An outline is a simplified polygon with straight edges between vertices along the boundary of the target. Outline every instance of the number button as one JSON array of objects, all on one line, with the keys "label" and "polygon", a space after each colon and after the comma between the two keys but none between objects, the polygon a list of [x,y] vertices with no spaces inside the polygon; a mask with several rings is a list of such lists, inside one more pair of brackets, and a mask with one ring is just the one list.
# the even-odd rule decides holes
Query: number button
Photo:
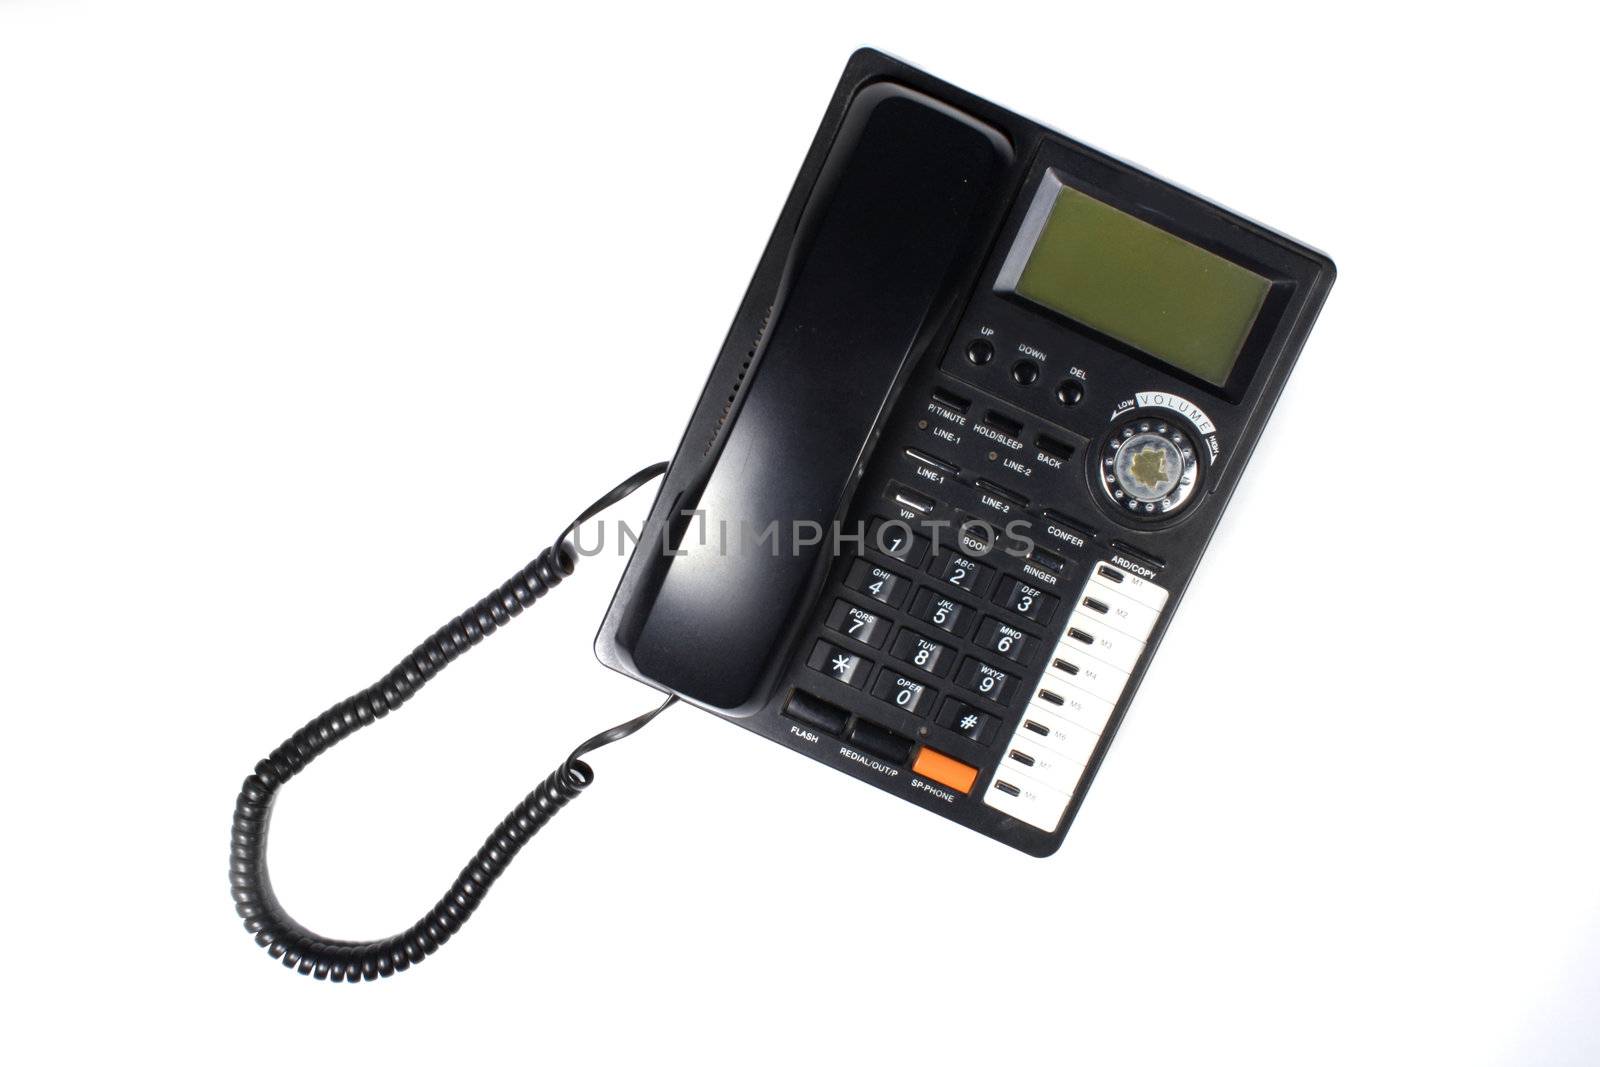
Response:
[{"label": "number button", "polygon": [[872,664],[858,655],[844,650],[826,641],[818,641],[808,661],[810,667],[855,688],[863,688]]},{"label": "number button", "polygon": [[1001,584],[996,599],[1001,606],[1019,615],[1041,624],[1047,623],[1058,602],[1058,598],[1035,587],[1008,576]]},{"label": "number button", "polygon": [[841,600],[836,600],[826,621],[827,627],[852,639],[879,649],[886,639],[891,624],[882,617]]},{"label": "number button", "polygon": [[964,660],[956,676],[957,684],[998,705],[1005,706],[1015,685],[1015,677],[970,657]]},{"label": "number button", "polygon": [[899,520],[885,520],[881,518],[873,520],[867,534],[867,547],[915,567],[920,566],[926,555],[926,546],[921,539],[913,534],[909,523]]},{"label": "number button", "polygon": [[893,656],[931,674],[942,677],[948,672],[953,653],[951,649],[912,632],[903,630],[896,639],[892,649]]},{"label": "number button", "polygon": [[975,643],[982,647],[998,653],[1010,660],[1020,663],[1026,663],[1033,639],[1020,630],[993,618],[985,618],[978,627]]},{"label": "number button", "polygon": [[858,559],[853,562],[846,582],[846,586],[892,608],[898,609],[904,601],[909,585],[907,580],[894,572],[870,564],[864,560]]},{"label": "number button", "polygon": [[948,633],[960,636],[970,627],[970,620],[973,613],[971,609],[930,589],[920,589],[913,602],[912,613],[916,618],[929,623]]},{"label": "number button", "polygon": [[930,569],[936,578],[981,597],[987,589],[993,572],[991,568],[964,555],[952,553],[937,557]]},{"label": "number button", "polygon": [[886,668],[880,672],[872,690],[872,695],[917,716],[925,716],[931,706],[934,695],[925,685],[890,669]]}]

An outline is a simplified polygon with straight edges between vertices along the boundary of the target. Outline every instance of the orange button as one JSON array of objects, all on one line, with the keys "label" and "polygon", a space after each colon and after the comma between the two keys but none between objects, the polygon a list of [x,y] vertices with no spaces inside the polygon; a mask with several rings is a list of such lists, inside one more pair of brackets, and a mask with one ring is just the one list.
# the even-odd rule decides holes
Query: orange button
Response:
[{"label": "orange button", "polygon": [[970,792],[978,774],[978,769],[924,746],[913,765],[913,772],[930,780],[949,787],[963,794]]}]

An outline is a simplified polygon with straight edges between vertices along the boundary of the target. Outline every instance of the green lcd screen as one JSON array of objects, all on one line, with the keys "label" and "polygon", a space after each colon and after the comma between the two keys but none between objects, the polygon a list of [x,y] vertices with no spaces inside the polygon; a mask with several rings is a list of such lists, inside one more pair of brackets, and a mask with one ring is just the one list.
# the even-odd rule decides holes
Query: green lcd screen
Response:
[{"label": "green lcd screen", "polygon": [[1014,286],[1017,293],[1216,386],[1227,382],[1271,285],[1270,280],[1072,188],[1055,182],[1059,190]]}]

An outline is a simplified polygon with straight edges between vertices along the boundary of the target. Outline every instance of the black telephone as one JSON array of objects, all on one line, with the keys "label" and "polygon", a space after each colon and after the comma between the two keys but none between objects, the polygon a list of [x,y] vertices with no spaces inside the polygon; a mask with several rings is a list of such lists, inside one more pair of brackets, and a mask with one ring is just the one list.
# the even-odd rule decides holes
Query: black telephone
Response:
[{"label": "black telephone", "polygon": [[429,639],[380,682],[314,720],[256,767],[236,805],[232,878],[239,911],[260,943],[302,973],[347,980],[372,979],[421,961],[456,930],[527,838],[593,779],[581,755],[644,726],[661,708],[593,738],[513,811],[437,907],[406,933],[381,942],[329,942],[294,923],[272,897],[264,857],[268,812],[277,788],[329,745],[399,706],[434,673],[573,572],[578,524],[664,471],[664,480],[595,643],[601,661],[677,699],[700,707],[1037,857],[1058,849],[1334,280],[1326,256],[873,50],[860,50],[847,66],[670,467],[648,467],[601,499],[520,574]]}]

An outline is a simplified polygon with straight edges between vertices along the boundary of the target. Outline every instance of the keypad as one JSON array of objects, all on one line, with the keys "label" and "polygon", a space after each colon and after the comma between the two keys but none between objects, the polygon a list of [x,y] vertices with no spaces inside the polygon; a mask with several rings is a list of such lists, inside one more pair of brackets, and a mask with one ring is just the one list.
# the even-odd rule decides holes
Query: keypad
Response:
[{"label": "keypad", "polygon": [[865,560],[857,558],[852,564],[845,584],[848,588],[871,598],[894,609],[898,609],[905,601],[910,585],[909,580],[886,568],[870,564]]},{"label": "keypad", "polygon": [[891,655],[897,660],[903,661],[931,674],[941,677],[948,673],[954,654],[951,648],[909,630],[902,630],[893,644]]},{"label": "keypad", "polygon": [[[880,709],[897,708],[928,723],[951,743],[991,744],[1017,726],[1008,713],[1030,668],[1048,664],[1046,627],[1062,613],[1061,596],[1075,593],[1077,583],[1066,584],[1077,561],[1070,550],[1082,546],[1071,539],[1051,536],[1049,548],[1017,540],[1002,527],[1010,517],[1022,518],[1033,506],[1006,486],[974,478],[941,450],[961,443],[956,436],[938,435],[897,450],[887,477],[868,491],[875,506],[856,556],[844,567],[843,588],[826,601],[824,640],[813,647],[809,666],[859,690]],[[948,518],[938,530],[914,514]],[[1061,525],[1052,512],[1040,528]],[[1108,610],[1095,620],[1115,624]]]},{"label": "keypad", "polygon": [[827,628],[874,648],[881,648],[887,638],[891,625],[886,618],[838,599],[831,610],[826,622]]},{"label": "keypad", "polygon": [[947,633],[962,637],[970,628],[974,613],[972,609],[934,590],[925,588],[919,590],[913,601],[911,613],[915,618],[928,623]]},{"label": "keypad", "polygon": [[873,696],[914,715],[925,716],[931,707],[934,694],[926,685],[894,670],[886,667],[880,671],[871,691]]}]

